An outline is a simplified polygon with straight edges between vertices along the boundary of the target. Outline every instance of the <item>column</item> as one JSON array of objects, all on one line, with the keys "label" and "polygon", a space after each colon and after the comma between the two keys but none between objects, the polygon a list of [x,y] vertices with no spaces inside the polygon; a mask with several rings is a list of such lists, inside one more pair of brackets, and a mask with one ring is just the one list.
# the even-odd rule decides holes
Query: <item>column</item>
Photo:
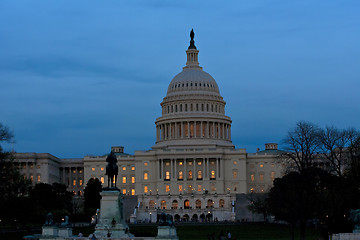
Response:
[{"label": "column", "polygon": [[200,124],[200,137],[203,138],[203,121],[201,121]]},{"label": "column", "polygon": [[205,137],[208,138],[209,138],[209,123],[207,120],[206,124],[205,133]]},{"label": "column", "polygon": [[175,164],[174,165],[174,170],[175,174],[174,175],[174,179],[175,179],[179,178],[176,176],[178,175],[177,172],[177,159],[174,159]]},{"label": "column", "polygon": [[159,126],[156,126],[156,138],[158,142],[159,140]]},{"label": "column", "polygon": [[216,158],[216,173],[215,178],[217,174],[218,175],[219,175],[218,170],[219,172],[218,158]]},{"label": "column", "polygon": [[170,159],[170,179],[172,179],[174,175],[173,172],[173,159]]},{"label": "column", "polygon": [[159,178],[161,181],[162,177],[162,159],[159,159]]},{"label": "column", "polygon": [[175,131],[174,138],[177,139],[178,139],[179,134],[178,133],[178,124],[179,123],[175,122]]},{"label": "column", "polygon": [[187,122],[188,128],[188,138],[190,138],[190,122]]},{"label": "column", "polygon": [[219,165],[218,177],[220,178],[221,176],[220,171],[222,170],[221,166],[221,162],[219,157],[218,161]]},{"label": "column", "polygon": [[215,138],[216,134],[215,133],[216,129],[215,126],[215,122],[213,122],[213,136],[211,137]]},{"label": "column", "polygon": [[207,176],[208,180],[210,178],[210,174],[209,163],[209,159],[208,157],[206,163],[207,167],[207,171],[206,169],[207,173],[206,171]]},{"label": "column", "polygon": [[[184,170],[183,177],[184,181],[186,181],[188,176],[187,171],[187,163],[186,158],[183,159],[184,163]],[[186,185],[185,183],[184,185]]]},{"label": "column", "polygon": [[202,177],[205,181],[205,163],[206,159],[204,157],[202,160],[202,167],[203,165],[202,173]]},{"label": "column", "polygon": [[231,125],[229,125],[229,140],[231,140]]}]

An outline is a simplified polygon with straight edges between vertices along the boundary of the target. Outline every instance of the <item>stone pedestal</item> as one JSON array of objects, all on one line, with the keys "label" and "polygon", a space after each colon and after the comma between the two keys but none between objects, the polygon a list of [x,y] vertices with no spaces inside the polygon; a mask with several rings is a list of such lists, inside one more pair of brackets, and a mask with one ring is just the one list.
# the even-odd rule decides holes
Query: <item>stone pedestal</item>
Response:
[{"label": "stone pedestal", "polygon": [[359,240],[360,238],[360,233],[340,233],[338,234],[333,234],[332,236],[332,240]]},{"label": "stone pedestal", "polygon": [[176,240],[178,239],[175,227],[165,226],[158,226],[158,234],[156,238],[156,239],[169,240]]},{"label": "stone pedestal", "polygon": [[119,190],[113,189],[108,190],[104,190],[101,194],[102,198],[100,208],[100,216],[98,220],[98,224],[96,225],[94,234],[98,238],[108,237],[107,236],[109,232],[112,238],[125,238],[133,236],[129,232],[129,228],[125,222],[123,216],[122,202],[120,198],[120,194]]},{"label": "stone pedestal", "polygon": [[68,227],[60,227],[58,230],[58,236],[61,237],[71,237],[73,236],[72,232],[72,228]]},{"label": "stone pedestal", "polygon": [[44,225],[42,228],[42,236],[58,236],[58,227],[53,225],[47,226],[48,225]]},{"label": "stone pedestal", "polygon": [[131,213],[130,219],[130,223],[137,223],[137,219],[136,215],[132,214]]}]

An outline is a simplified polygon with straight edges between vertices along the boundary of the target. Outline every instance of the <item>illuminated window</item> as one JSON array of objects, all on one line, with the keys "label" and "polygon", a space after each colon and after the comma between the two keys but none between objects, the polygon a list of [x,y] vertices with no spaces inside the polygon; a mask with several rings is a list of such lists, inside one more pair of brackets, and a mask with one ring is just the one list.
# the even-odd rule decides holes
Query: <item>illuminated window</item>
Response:
[{"label": "illuminated window", "polygon": [[191,180],[193,179],[193,175],[191,169],[188,173],[188,179]]},{"label": "illuminated window", "polygon": [[166,209],[166,202],[167,201],[163,200],[161,202],[161,209]]},{"label": "illuminated window", "polygon": [[233,161],[233,164],[236,165],[237,163],[237,161]]},{"label": "illuminated window", "polygon": [[170,180],[170,173],[171,172],[167,171],[165,173],[165,178],[166,180]]},{"label": "illuminated window", "polygon": [[178,201],[177,200],[173,200],[172,205],[172,209],[178,209]]},{"label": "illuminated window", "polygon": [[238,170],[233,170],[233,178],[236,179],[237,179],[238,172],[236,171]]},{"label": "illuminated window", "polygon": [[219,202],[219,206],[220,208],[224,208],[225,202],[223,199],[220,199]]},{"label": "illuminated window", "polygon": [[104,171],[104,167],[101,167],[101,171]]},{"label": "illuminated window", "polygon": [[262,164],[260,164],[260,168],[263,168],[265,166]]},{"label": "illuminated window", "polygon": [[80,175],[83,171],[81,170],[79,170]]},{"label": "illuminated window", "polygon": [[183,164],[182,160],[180,163],[179,161],[179,165],[182,166]]},{"label": "illuminated window", "polygon": [[127,179],[125,178],[127,177],[122,177],[122,183],[124,183],[125,184]]},{"label": "illuminated window", "polygon": [[212,165],[215,165],[215,161],[210,161],[211,166]]},{"label": "illuminated window", "polygon": [[93,166],[92,171],[95,171],[95,168]]},{"label": "illuminated window", "polygon": [[273,182],[274,180],[276,175],[274,171],[272,172],[271,173],[271,178]]},{"label": "illuminated window", "polygon": [[29,165],[31,170],[32,168],[33,170],[33,165],[32,164]]},{"label": "illuminated window", "polygon": [[197,165],[201,166],[203,164],[201,163],[203,162],[199,161],[198,160]]},{"label": "illuminated window", "polygon": [[198,192],[201,192],[202,190],[202,185],[198,185]]},{"label": "illuminated window", "polygon": [[40,165],[37,165],[37,168],[40,169]]},{"label": "illuminated window", "polygon": [[122,194],[126,195],[126,189],[124,187],[122,190]]},{"label": "illuminated window", "polygon": [[133,175],[131,178],[131,183],[135,183],[135,177]]},{"label": "illuminated window", "polygon": [[251,174],[250,177],[252,182],[256,181],[255,180],[255,174]]},{"label": "illuminated window", "polygon": [[196,206],[195,204],[196,208],[197,209],[201,209],[201,200],[197,199],[199,200],[196,200]]},{"label": "illuminated window", "polygon": [[73,170],[73,173],[76,174],[76,170]]},{"label": "illuminated window", "polygon": [[191,166],[192,164],[192,162],[188,162],[188,165]]},{"label": "illuminated window", "polygon": [[147,193],[148,191],[148,186],[144,186],[144,193]]},{"label": "illuminated window", "polygon": [[31,174],[30,179],[32,182],[33,180],[33,176]]},{"label": "illuminated window", "polygon": [[39,183],[41,178],[40,175],[37,175],[37,180]]},{"label": "illuminated window", "polygon": [[133,172],[135,170],[135,166],[132,166],[131,169]]},{"label": "illuminated window", "polygon": [[260,173],[259,176],[260,181],[264,181],[264,173]]},{"label": "illuminated window", "polygon": [[73,180],[73,186],[76,186],[76,180]]},{"label": "illuminated window", "polygon": [[211,191],[216,191],[216,188],[215,183],[211,183]]},{"label": "illuminated window", "polygon": [[214,203],[210,198],[207,202],[207,207],[209,208],[213,208],[214,207]]},{"label": "illuminated window", "polygon": [[126,166],[123,166],[122,169],[124,171],[126,171]]},{"label": "illuminated window", "polygon": [[101,177],[100,180],[103,185],[104,183],[104,177]]},{"label": "illuminated window", "polygon": [[183,185],[179,185],[179,192],[182,192],[183,190]]},{"label": "illuminated window", "polygon": [[251,188],[250,191],[252,194],[254,192],[254,188]]},{"label": "illuminated window", "polygon": [[148,166],[148,162],[144,162],[144,166]]},{"label": "illuminated window", "polygon": [[189,200],[185,200],[184,203],[184,209],[189,209],[190,208],[190,204]]},{"label": "illuminated window", "polygon": [[146,172],[144,172],[144,180],[148,180],[148,173]]},{"label": "illuminated window", "polygon": [[183,171],[179,171],[178,178],[179,180],[183,180]]},{"label": "illuminated window", "polygon": [[83,184],[83,180],[81,178],[79,181],[79,185],[82,186]]},{"label": "illuminated window", "polygon": [[170,162],[165,162],[165,166],[170,166]]},{"label": "illuminated window", "polygon": [[131,189],[131,195],[135,195],[135,189]]},{"label": "illuminated window", "polygon": [[170,186],[168,185],[165,186],[165,191],[168,192],[170,192]]},{"label": "illuminated window", "polygon": [[192,190],[192,185],[188,185],[188,192],[191,193],[193,189]]},{"label": "illuminated window", "polygon": [[197,173],[197,179],[200,179],[198,180],[202,179],[202,172],[200,169]]},{"label": "illuminated window", "polygon": [[211,172],[211,176],[210,177],[211,179],[215,179],[216,177],[215,171],[213,169]]}]

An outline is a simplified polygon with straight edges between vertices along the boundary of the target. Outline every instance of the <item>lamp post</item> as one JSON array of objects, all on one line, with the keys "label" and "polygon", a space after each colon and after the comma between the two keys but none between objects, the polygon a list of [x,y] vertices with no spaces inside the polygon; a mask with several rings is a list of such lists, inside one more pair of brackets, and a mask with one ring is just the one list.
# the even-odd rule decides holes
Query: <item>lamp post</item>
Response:
[{"label": "lamp post", "polygon": [[152,212],[150,212],[150,219],[149,223],[153,222],[152,221]]}]

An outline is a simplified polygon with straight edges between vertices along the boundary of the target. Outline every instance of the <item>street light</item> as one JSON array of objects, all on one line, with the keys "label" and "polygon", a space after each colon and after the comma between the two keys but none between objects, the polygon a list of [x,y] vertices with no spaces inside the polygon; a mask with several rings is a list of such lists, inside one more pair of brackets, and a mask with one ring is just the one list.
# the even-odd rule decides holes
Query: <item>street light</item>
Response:
[{"label": "street light", "polygon": [[152,212],[150,212],[150,224],[152,221]]}]

